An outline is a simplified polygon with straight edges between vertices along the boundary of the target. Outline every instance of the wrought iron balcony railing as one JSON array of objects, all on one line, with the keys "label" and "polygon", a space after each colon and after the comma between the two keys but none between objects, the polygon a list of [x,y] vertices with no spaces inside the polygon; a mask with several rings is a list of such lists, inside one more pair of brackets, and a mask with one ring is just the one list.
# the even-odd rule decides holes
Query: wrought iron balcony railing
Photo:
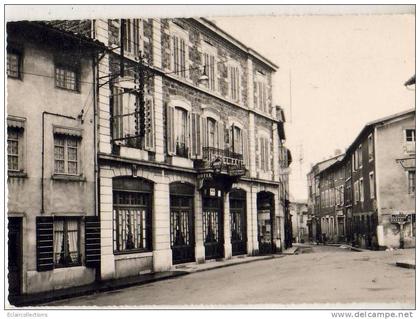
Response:
[{"label": "wrought iron balcony railing", "polygon": [[212,147],[204,147],[203,150],[203,160],[208,162],[211,163],[218,159],[222,162],[220,163],[227,166],[235,166],[239,168],[243,168],[244,164],[243,155],[238,153],[233,152],[227,149],[220,149]]}]

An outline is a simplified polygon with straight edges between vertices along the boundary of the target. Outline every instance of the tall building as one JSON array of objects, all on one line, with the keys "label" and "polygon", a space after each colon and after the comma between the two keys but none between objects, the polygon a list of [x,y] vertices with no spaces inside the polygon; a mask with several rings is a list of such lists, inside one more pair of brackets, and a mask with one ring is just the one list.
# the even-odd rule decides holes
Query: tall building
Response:
[{"label": "tall building", "polygon": [[[65,234],[61,242],[52,241],[54,257],[58,258],[59,245],[79,258],[77,263],[66,263],[66,271],[53,267],[44,273],[39,269],[34,273],[37,283],[22,292],[49,290],[87,283],[95,279],[105,280],[168,270],[176,264],[230,258],[237,255],[274,254],[284,248],[285,214],[288,209],[288,167],[291,161],[290,151],[285,148],[284,112],[273,103],[273,75],[277,68],[275,64],[231,36],[206,19],[129,19],[50,21],[41,24],[62,35],[62,54],[44,53],[52,66],[57,60],[72,61],[65,58],[71,49],[76,51],[82,62],[90,58],[91,63],[80,63],[80,68],[51,69],[52,82],[66,89],[54,91],[37,88],[37,93],[51,100],[51,108],[73,117],[76,130],[70,129],[72,120],[58,133],[78,142],[58,142],[45,150],[45,156],[57,158],[46,161],[45,175],[37,180],[48,183],[44,209],[36,209],[43,216],[57,212],[74,216],[75,222],[55,222],[55,217],[47,223],[28,220],[28,227],[40,230],[44,224],[49,232]],[[74,32],[78,39],[89,37],[94,45],[105,44],[96,56],[66,40]],[[30,254],[30,263],[42,260],[41,237],[24,247]],[[64,168],[65,186],[59,186],[52,164]],[[77,159],[84,165],[74,174],[74,144],[78,147]],[[86,259],[87,246],[92,248],[96,259],[90,263]],[[12,196],[21,196],[22,190],[12,185],[8,188]],[[21,117],[22,105],[8,108]],[[11,199],[8,210],[19,212],[24,210],[15,208]],[[43,110],[34,108],[30,111],[39,117]],[[10,152],[9,167],[14,164],[14,153]],[[30,137],[39,145],[38,132]],[[13,93],[9,100],[10,105],[16,104]],[[43,282],[47,275],[57,279]],[[10,90],[14,90],[13,83],[9,79]],[[58,189],[64,192],[54,196]],[[81,250],[69,249],[75,245]],[[11,146],[15,135],[11,134]],[[85,224],[92,225],[87,231]],[[77,245],[72,243],[77,236]],[[34,83],[32,89],[41,84]]]},{"label": "tall building", "polygon": [[98,42],[84,36],[54,29],[42,23],[30,22],[8,22],[7,27],[7,174],[8,198],[7,206],[8,228],[8,270],[9,296],[49,291],[92,282],[98,274],[95,261],[100,257],[94,250],[99,234],[95,220],[97,213],[95,207],[95,147],[94,116],[95,104],[94,95],[95,75],[93,71],[95,56],[105,47]]}]

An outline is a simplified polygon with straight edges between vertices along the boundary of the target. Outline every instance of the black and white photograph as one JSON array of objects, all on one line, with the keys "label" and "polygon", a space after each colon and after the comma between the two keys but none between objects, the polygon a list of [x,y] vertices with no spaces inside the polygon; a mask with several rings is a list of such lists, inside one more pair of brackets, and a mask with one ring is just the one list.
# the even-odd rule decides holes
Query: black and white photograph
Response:
[{"label": "black and white photograph", "polygon": [[[329,5],[193,4],[108,4],[4,4],[4,108],[3,112],[4,152],[4,314],[8,317],[59,317],[60,309],[68,316],[93,317],[100,310],[110,310],[106,315],[141,316],[143,310],[277,310],[272,316],[292,316],[294,310],[308,310],[301,316],[309,318],[324,310],[322,318],[414,318],[416,306],[416,125],[415,102],[416,72],[416,4]],[[123,312],[133,308],[141,313]]]}]

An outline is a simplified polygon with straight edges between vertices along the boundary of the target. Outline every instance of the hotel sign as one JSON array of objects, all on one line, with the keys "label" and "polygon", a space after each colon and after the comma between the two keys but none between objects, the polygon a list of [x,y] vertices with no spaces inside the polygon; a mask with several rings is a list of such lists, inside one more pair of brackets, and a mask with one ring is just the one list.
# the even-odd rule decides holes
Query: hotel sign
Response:
[{"label": "hotel sign", "polygon": [[407,215],[403,213],[398,213],[400,214],[392,214],[391,217],[390,222],[393,223],[403,224],[409,221],[409,215]]}]

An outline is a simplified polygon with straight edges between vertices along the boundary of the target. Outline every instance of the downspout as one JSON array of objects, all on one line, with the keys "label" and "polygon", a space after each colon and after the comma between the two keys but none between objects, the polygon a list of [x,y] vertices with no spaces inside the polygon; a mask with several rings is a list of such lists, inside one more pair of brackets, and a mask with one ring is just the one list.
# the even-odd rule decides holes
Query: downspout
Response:
[{"label": "downspout", "polygon": [[76,118],[74,117],[56,113],[46,112],[48,111],[43,111],[42,116],[42,148],[41,169],[41,214],[44,214],[45,210],[44,209],[44,162],[45,142],[45,115],[50,115],[69,119],[76,120]]}]

